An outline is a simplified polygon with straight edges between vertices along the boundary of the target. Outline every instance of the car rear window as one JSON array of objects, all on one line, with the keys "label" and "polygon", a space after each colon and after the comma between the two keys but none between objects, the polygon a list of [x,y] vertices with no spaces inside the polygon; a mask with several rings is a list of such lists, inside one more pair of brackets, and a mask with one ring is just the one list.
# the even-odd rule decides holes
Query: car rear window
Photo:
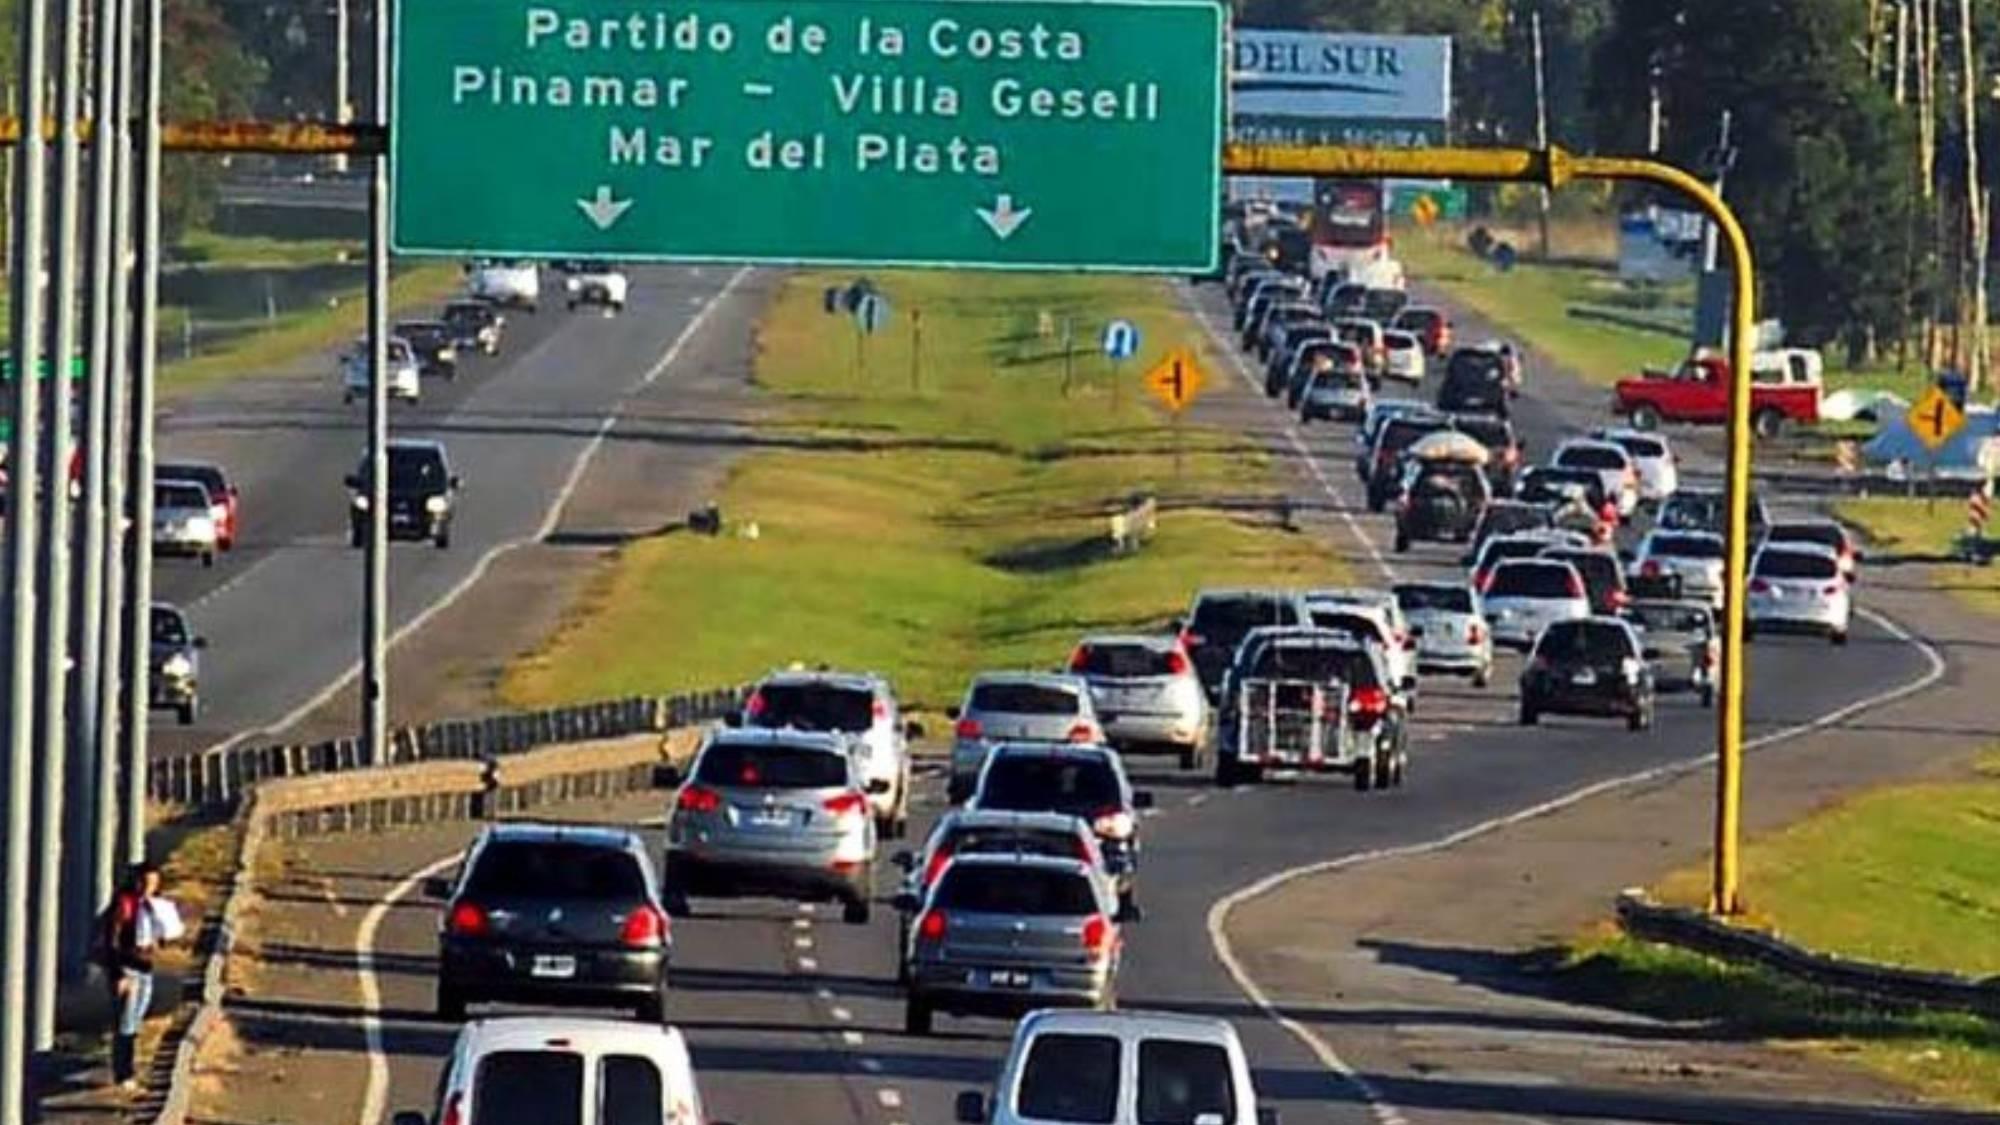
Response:
[{"label": "car rear window", "polygon": [[1672,605],[1650,605],[1642,603],[1627,607],[1622,615],[1637,626],[1644,629],[1700,633],[1713,632],[1713,617],[1702,608]]},{"label": "car rear window", "polygon": [[1378,440],[1378,454],[1398,454],[1424,436],[1447,428],[1447,423],[1440,419],[1425,419],[1395,418],[1388,422]]},{"label": "car rear window", "polygon": [[1083,858],[1077,835],[1057,831],[1016,828],[968,828],[954,831],[944,846],[952,854],[1022,854],[1069,858]]},{"label": "car rear window", "polygon": [[1720,497],[1676,497],[1669,500],[1662,510],[1659,521],[1662,527],[1677,529],[1712,529],[1720,526],[1723,519],[1723,504]]},{"label": "car rear window", "polygon": [[1556,550],[1545,552],[1545,557],[1569,563],[1590,583],[1603,587],[1619,588],[1623,587],[1623,571],[1616,557],[1603,552],[1589,551]]},{"label": "car rear window", "polygon": [[772,729],[788,727],[810,731],[865,732],[872,726],[874,697],[870,690],[829,684],[782,683],[763,685],[754,695],[749,709],[752,725]]},{"label": "car rear window", "polygon": [[499,840],[482,847],[463,893],[472,898],[506,898],[525,897],[593,900],[641,898],[647,894],[644,873],[636,857],[624,850],[607,846],[549,840]]},{"label": "car rear window", "polygon": [[1623,469],[1628,467],[1629,459],[1626,454],[1617,448],[1600,446],[1572,446],[1559,451],[1554,463],[1562,466],[1604,470]]},{"label": "car rear window", "polygon": [[1753,572],[1760,577],[1788,579],[1830,579],[1838,574],[1838,563],[1831,557],[1800,551],[1766,551],[1760,553]]},{"label": "car rear window", "polygon": [[1314,607],[1309,610],[1313,626],[1343,633],[1360,638],[1386,644],[1386,638],[1379,623],[1367,616],[1347,610],[1325,607]]},{"label": "car rear window", "polygon": [[1114,768],[1103,758],[1091,755],[1002,754],[988,765],[977,800],[980,808],[1016,812],[1052,811],[1089,817],[1124,800]]},{"label": "car rear window", "polygon": [[1711,559],[1724,558],[1724,544],[1720,538],[1704,535],[1667,535],[1654,536],[1649,553],[1659,555]]},{"label": "car rear window", "polygon": [[1447,378],[1453,381],[1464,380],[1497,380],[1504,376],[1504,366],[1501,358],[1489,352],[1468,349],[1453,354],[1447,365]]},{"label": "car rear window", "polygon": [[1037,1036],[1030,1045],[1015,1095],[1015,1113],[1023,1118],[1093,1125],[1108,1125],[1115,1120],[1120,1084],[1120,1040],[1110,1036],[1050,1033]]},{"label": "car rear window", "polygon": [[1398,602],[1406,613],[1433,611],[1472,613],[1474,608],[1472,591],[1468,587],[1430,584],[1402,584],[1393,588]]},{"label": "car rear window", "polygon": [[1373,663],[1362,650],[1329,646],[1283,645],[1268,645],[1256,656],[1247,673],[1248,678],[1303,680],[1322,682],[1337,680],[1359,687],[1376,685]]},{"label": "car rear window", "polygon": [[1239,638],[1253,628],[1263,626],[1288,626],[1298,624],[1296,608],[1289,599],[1271,596],[1246,596],[1242,597],[1210,597],[1201,599],[1196,608],[1191,625],[1193,631],[1207,638]]},{"label": "car rear window", "polygon": [[1617,444],[1633,457],[1649,459],[1663,458],[1669,455],[1665,443],[1655,438],[1640,436],[1622,436],[1615,439]]},{"label": "car rear window", "polygon": [[1771,542],[1787,542],[1810,543],[1838,549],[1845,545],[1846,541],[1844,530],[1835,524],[1800,523],[1796,524],[1779,524],[1770,528],[1766,539]]},{"label": "car rear window", "polygon": [[583,1056],[569,1051],[498,1051],[486,1055],[478,1062],[473,1085],[471,1125],[511,1125],[529,1120],[539,1125],[583,1125]]},{"label": "car rear window", "polygon": [[1454,428],[1466,434],[1490,450],[1502,450],[1514,445],[1514,435],[1510,425],[1505,421],[1462,417],[1454,420]]},{"label": "car rear window", "polygon": [[1481,523],[1481,534],[1486,537],[1519,530],[1530,530],[1549,527],[1552,523],[1552,514],[1548,508],[1542,506],[1522,503],[1499,503],[1487,507]]},{"label": "car rear window", "polygon": [[174,464],[160,466],[156,471],[156,479],[169,480],[183,480],[198,483],[208,490],[211,496],[219,495],[227,488],[224,476],[220,470],[211,466]]},{"label": "car rear window", "polygon": [[957,865],[946,872],[933,901],[939,909],[999,914],[1037,916],[1074,916],[1095,914],[1099,907],[1088,877],[1075,870],[1053,870],[1042,866],[982,865]]},{"label": "car rear window", "polygon": [[1492,568],[1505,560],[1534,557],[1547,547],[1547,541],[1523,539],[1493,538],[1489,540],[1481,556],[1480,565],[1482,569]]},{"label": "car rear window", "polygon": [[1392,351],[1407,351],[1416,350],[1421,347],[1421,341],[1414,336],[1404,332],[1392,332],[1385,335],[1385,343],[1387,348]]},{"label": "car rear window", "polygon": [[1550,626],[1538,641],[1535,651],[1537,655],[1559,660],[1593,663],[1610,662],[1636,655],[1627,631],[1619,626],[1593,622],[1566,622]]},{"label": "car rear window", "polygon": [[1572,584],[1578,576],[1567,564],[1511,562],[1497,569],[1487,595],[1491,597],[1552,597],[1567,598],[1577,596]]},{"label": "car rear window", "polygon": [[1400,328],[1412,329],[1418,331],[1425,331],[1440,324],[1443,316],[1437,311],[1428,309],[1405,309],[1396,318],[1396,325]]},{"label": "car rear window", "polygon": [[1095,643],[1082,646],[1078,660],[1073,663],[1072,670],[1084,675],[1117,678],[1154,677],[1172,674],[1172,652],[1141,644],[1119,643],[1110,644]]},{"label": "car rear window", "polygon": [[662,1077],[657,1066],[647,1057],[631,1055],[606,1055],[599,1064],[598,1125],[661,1125],[666,1116]]},{"label": "car rear window", "polygon": [[701,757],[696,779],[710,785],[734,788],[789,789],[813,789],[839,787],[848,784],[848,762],[842,755],[828,751],[791,746],[719,742],[709,747]]},{"label": "car rear window", "polygon": [[979,712],[1009,714],[1072,715],[1080,712],[1080,698],[1075,692],[1062,688],[1038,684],[997,682],[977,684],[972,690],[968,709]]},{"label": "car rear window", "polygon": [[198,484],[161,483],[156,485],[155,494],[155,505],[159,507],[186,508],[207,507],[209,502],[207,491]]},{"label": "car rear window", "polygon": [[1544,469],[1531,472],[1521,489],[1521,498],[1538,502],[1567,501],[1572,498],[1580,498],[1589,503],[1601,503],[1603,499],[1602,480],[1590,469],[1580,468],[1573,473],[1558,472]]},{"label": "car rear window", "polygon": [[1237,1120],[1232,1072],[1227,1051],[1216,1044],[1151,1038],[1139,1044],[1137,1085],[1139,1125],[1192,1125],[1204,1115],[1226,1122]]}]

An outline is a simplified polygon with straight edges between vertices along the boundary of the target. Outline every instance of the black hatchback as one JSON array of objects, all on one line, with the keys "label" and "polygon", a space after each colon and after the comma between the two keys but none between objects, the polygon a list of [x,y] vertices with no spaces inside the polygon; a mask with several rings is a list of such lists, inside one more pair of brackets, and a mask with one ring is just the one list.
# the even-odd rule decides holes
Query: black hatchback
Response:
[{"label": "black hatchback", "polygon": [[1440,411],[1460,413],[1491,414],[1507,417],[1509,409],[1505,364],[1500,355],[1486,349],[1460,348],[1450,355],[1436,401]]},{"label": "black hatchback", "polygon": [[436,1009],[441,1019],[462,1020],[469,1004],[494,1001],[567,1005],[632,1007],[643,1021],[658,1022],[664,1019],[671,940],[657,879],[638,835],[624,829],[512,823],[487,827],[468,850],[456,879],[427,880],[426,894],[446,902],[440,929]]},{"label": "black hatchback", "polygon": [[[387,443],[387,534],[389,539],[431,540],[438,549],[448,548],[457,496],[462,481],[451,470],[442,444],[433,440],[397,439]],[[354,473],[349,474],[344,483],[350,491],[350,544],[357,548],[365,546],[369,521],[368,460],[364,457]]]},{"label": "black hatchback", "polygon": [[1630,730],[1639,731],[1652,726],[1655,700],[1655,680],[1637,632],[1621,618],[1595,617],[1552,623],[1544,629],[1520,678],[1520,724],[1535,725],[1543,713],[1624,717]]}]

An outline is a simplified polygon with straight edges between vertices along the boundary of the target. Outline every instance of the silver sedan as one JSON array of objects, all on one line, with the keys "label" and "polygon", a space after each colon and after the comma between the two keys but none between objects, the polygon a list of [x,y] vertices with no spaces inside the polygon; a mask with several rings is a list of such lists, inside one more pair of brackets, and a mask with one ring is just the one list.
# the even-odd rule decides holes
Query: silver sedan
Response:
[{"label": "silver sedan", "polygon": [[1187,770],[1199,765],[1208,717],[1206,698],[1191,660],[1176,636],[1107,635],[1084,638],[1072,655],[1070,669],[1087,683],[1107,742],[1125,753],[1158,750],[1178,755],[1180,767]]}]

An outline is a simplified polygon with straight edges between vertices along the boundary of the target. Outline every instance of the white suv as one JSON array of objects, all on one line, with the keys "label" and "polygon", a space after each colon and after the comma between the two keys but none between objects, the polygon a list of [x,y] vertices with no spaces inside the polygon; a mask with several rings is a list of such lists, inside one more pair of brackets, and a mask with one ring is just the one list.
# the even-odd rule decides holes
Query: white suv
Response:
[{"label": "white suv", "polygon": [[479,261],[468,267],[468,292],[471,297],[484,300],[497,305],[520,307],[533,314],[538,308],[540,291],[540,272],[537,264],[530,261],[513,262]]},{"label": "white suv", "polygon": [[790,729],[840,734],[848,739],[858,768],[867,785],[871,808],[881,837],[899,839],[907,833],[911,769],[907,740],[921,735],[921,727],[903,721],[894,690],[885,678],[871,673],[789,670],[770,674],[752,691],[739,722],[744,727],[772,730]]},{"label": "white suv", "polygon": [[513,1119],[524,1112],[581,1125],[613,1125],[623,1121],[697,1122],[706,1120],[687,1045],[679,1029],[641,1022],[533,1016],[473,1021],[460,1030],[439,1083],[434,1114],[403,1110],[393,1115],[392,1125],[421,1125]]}]

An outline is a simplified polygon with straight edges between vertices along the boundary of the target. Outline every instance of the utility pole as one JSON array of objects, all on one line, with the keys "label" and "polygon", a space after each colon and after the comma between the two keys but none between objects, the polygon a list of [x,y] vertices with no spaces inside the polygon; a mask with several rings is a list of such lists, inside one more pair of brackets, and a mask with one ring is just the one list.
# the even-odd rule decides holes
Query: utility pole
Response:
[{"label": "utility pole", "polygon": [[1662,70],[1657,53],[1649,61],[1648,147],[1648,155],[1657,157],[1662,146],[1664,122],[1663,115],[1663,97],[1661,87]]},{"label": "utility pole", "polygon": [[34,888],[35,929],[29,994],[32,1049],[40,1053],[54,1047],[58,974],[61,955],[62,892],[71,836],[66,830],[66,756],[70,731],[67,707],[70,670],[71,485],[73,392],[81,384],[71,377],[71,364],[77,353],[77,232],[81,199],[79,135],[82,15],[87,0],[58,0],[55,221],[50,292],[54,325],[50,375],[48,517],[43,560],[47,596],[43,614],[41,716],[37,762],[36,878]]},{"label": "utility pole", "polygon": [[1970,357],[1965,369],[1971,391],[1984,388],[1989,355],[1987,334],[1988,322],[1987,270],[1990,248],[1986,194],[1981,175],[1977,105],[1978,87],[1971,0],[1959,0],[1960,42],[1967,218],[1972,270]]},{"label": "utility pole", "polygon": [[1907,75],[1909,64],[1909,54],[1910,0],[1898,0],[1895,11],[1893,97],[1899,107],[1906,104],[1908,91]]},{"label": "utility pole", "polygon": [[144,0],[143,84],[139,88],[139,228],[137,240],[138,308],[134,324],[136,360],[131,402],[129,483],[132,510],[130,595],[125,631],[126,674],[122,748],[124,859],[131,865],[146,859],[146,808],[149,707],[148,689],[151,633],[154,448],[154,406],[158,351],[158,288],[161,248],[159,221],[161,187],[162,0]]},{"label": "utility pole", "polygon": [[[367,490],[369,504],[364,569],[362,724],[368,763],[378,766],[388,765],[386,675],[387,649],[387,434],[388,430],[387,377],[389,272],[388,264],[388,156],[386,151],[371,160],[368,202],[370,225],[368,252],[368,324],[369,348]],[[377,120],[386,120],[389,76],[389,27],[388,0],[372,0],[375,40],[372,64],[373,112]]]},{"label": "utility pole", "polygon": [[[350,43],[351,35],[348,0],[335,0],[335,118],[342,125],[352,121],[352,104],[350,88]],[[336,172],[344,174],[349,170],[348,154],[341,153],[334,156],[332,166]],[[382,114],[378,109],[377,117],[382,120]]]},{"label": "utility pole", "polygon": [[[1538,7],[1531,15],[1536,113],[1536,132],[1537,148],[1546,152],[1549,146],[1544,48],[1541,15]],[[1547,186],[1539,188],[1539,230],[1540,258],[1545,261],[1550,257],[1550,224],[1551,192]]]},{"label": "utility pole", "polygon": [[[6,624],[9,657],[5,718],[5,820],[0,832],[0,976],[0,1121],[23,1121],[27,1105],[27,1052],[31,1021],[28,1003],[31,844],[36,718],[36,561],[39,483],[40,369],[44,319],[42,273],[46,227],[46,142],[41,127],[23,128],[13,164],[17,210],[11,246],[13,420],[10,434],[7,571],[10,604]],[[22,120],[39,126],[47,114],[46,0],[20,0],[18,96]]]},{"label": "utility pole", "polygon": [[[1719,138],[1711,165],[1714,170],[1713,179],[1713,190],[1718,197],[1724,196],[1727,173],[1734,160],[1734,152],[1731,146],[1733,116],[1731,110],[1723,109],[1720,116]],[[1704,226],[1704,270],[1712,274],[1718,267],[1719,247],[1718,229],[1715,223],[1711,221]]]}]

